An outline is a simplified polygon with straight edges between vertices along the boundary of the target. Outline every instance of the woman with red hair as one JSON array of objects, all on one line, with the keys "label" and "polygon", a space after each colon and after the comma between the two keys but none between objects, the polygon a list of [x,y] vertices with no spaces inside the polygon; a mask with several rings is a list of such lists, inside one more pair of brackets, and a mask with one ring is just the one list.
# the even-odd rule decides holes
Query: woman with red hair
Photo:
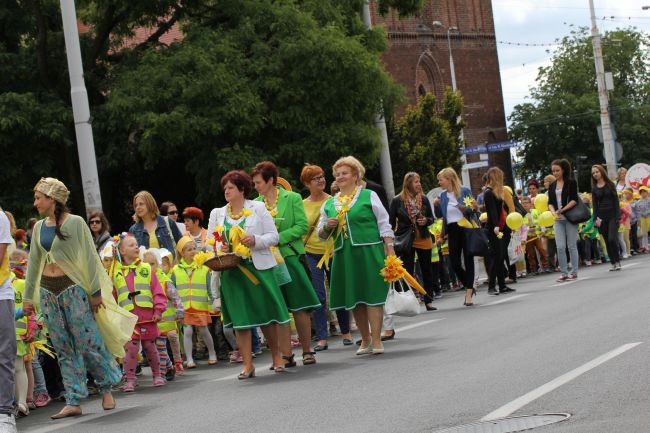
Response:
[{"label": "woman with red hair", "polygon": [[190,236],[196,243],[197,250],[201,251],[205,248],[208,233],[206,229],[201,226],[204,216],[202,210],[196,207],[188,207],[183,210],[182,215],[184,219],[185,226],[187,230],[186,235]]}]

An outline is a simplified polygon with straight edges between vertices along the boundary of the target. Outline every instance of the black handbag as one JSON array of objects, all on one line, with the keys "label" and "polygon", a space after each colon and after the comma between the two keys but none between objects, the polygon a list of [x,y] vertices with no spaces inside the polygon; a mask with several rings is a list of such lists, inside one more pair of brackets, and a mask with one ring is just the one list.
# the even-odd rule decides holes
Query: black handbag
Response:
[{"label": "black handbag", "polygon": [[307,259],[306,254],[300,254],[297,250],[292,244],[291,242],[290,242],[286,244],[294,253],[294,254],[298,256],[299,261],[302,265],[310,281],[312,280],[312,271]]},{"label": "black handbag", "polygon": [[489,253],[489,246],[488,237],[486,232],[484,228],[479,227],[479,228],[464,229],[465,237],[465,246],[468,255],[473,256],[486,257]]},{"label": "black handbag", "polygon": [[578,199],[577,204],[565,212],[562,213],[569,222],[575,224],[579,224],[585,222],[591,218],[591,213],[588,206],[580,199]]},{"label": "black handbag", "polygon": [[415,238],[415,226],[411,225],[404,230],[400,230],[395,233],[394,245],[394,249],[397,256],[401,256],[405,254],[410,254],[413,248],[413,242]]}]

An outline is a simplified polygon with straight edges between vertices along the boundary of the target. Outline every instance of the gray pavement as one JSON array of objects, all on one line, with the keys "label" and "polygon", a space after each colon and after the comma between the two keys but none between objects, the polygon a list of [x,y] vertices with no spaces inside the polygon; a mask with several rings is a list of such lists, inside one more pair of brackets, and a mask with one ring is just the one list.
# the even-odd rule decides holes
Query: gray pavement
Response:
[{"label": "gray pavement", "polygon": [[[542,432],[584,433],[617,432],[650,432],[649,394],[650,323],[650,255],[625,260],[623,272],[609,273],[607,264],[581,270],[578,282],[556,284],[557,274],[521,279],[514,294],[488,297],[483,285],[472,308],[464,307],[462,293],[449,294],[437,303],[439,311],[425,312],[415,318],[398,318],[396,340],[386,343],[385,355],[355,357],[356,347],[344,347],[337,338],[330,340],[330,350],[317,354],[318,365],[300,366],[283,375],[268,371],[269,355],[264,355],[256,361],[258,378],[246,381],[235,380],[241,366],[223,363],[211,368],[205,364],[161,388],[152,389],[149,377],[143,377],[136,393],[128,395],[116,393],[118,409],[104,413],[97,398],[83,402],[84,417],[54,422],[47,417],[61,408],[60,402],[38,410],[18,422],[19,431],[32,433],[49,432],[213,432],[428,432],[475,421],[542,386],[539,396],[511,413],[515,415],[568,411],[573,417],[561,423],[534,430]],[[639,344],[551,390],[546,384],[591,361],[628,343]]]}]

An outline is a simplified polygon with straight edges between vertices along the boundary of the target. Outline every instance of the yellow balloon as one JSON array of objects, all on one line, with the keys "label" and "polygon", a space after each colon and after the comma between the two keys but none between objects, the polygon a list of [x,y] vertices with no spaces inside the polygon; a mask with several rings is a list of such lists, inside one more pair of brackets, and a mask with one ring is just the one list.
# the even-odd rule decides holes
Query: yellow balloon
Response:
[{"label": "yellow balloon", "polygon": [[545,194],[538,194],[535,198],[534,203],[535,209],[539,212],[544,212],[548,210],[548,196]]},{"label": "yellow balloon", "polygon": [[479,218],[480,222],[484,223],[487,222],[487,214],[488,213],[484,212],[480,214]]},{"label": "yellow balloon", "polygon": [[538,220],[539,224],[543,227],[548,227],[546,228],[553,226],[555,218],[554,218],[553,214],[549,211],[545,211],[539,215]]},{"label": "yellow balloon", "polygon": [[523,224],[523,219],[522,215],[516,212],[514,212],[509,214],[506,218],[506,223],[509,228],[513,230],[517,230],[520,229]]}]

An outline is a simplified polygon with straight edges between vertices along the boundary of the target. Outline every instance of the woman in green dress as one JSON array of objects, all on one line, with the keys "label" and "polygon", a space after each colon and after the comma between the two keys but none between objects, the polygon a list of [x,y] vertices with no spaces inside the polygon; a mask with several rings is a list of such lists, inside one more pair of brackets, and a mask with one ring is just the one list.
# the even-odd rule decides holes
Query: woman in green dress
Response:
[{"label": "woman in green dress", "polygon": [[[315,353],[311,348],[311,321],[310,312],[321,307],[321,303],[313,286],[302,260],[306,263],[304,246],[302,237],[308,232],[308,224],[301,195],[276,186],[279,175],[277,167],[271,162],[265,161],[259,163],[254,167],[252,176],[255,188],[260,195],[257,200],[264,203],[265,207],[274,218],[279,235],[278,248],[287,266],[291,281],[281,286],[282,293],[288,308],[293,314],[299,339],[303,350],[303,365],[316,364]],[[280,331],[280,348],[288,368],[296,365],[292,351],[290,337],[290,329],[286,327]]]},{"label": "woman in green dress", "polygon": [[321,210],[321,217],[317,230],[319,238],[323,240],[334,238],[334,247],[331,270],[330,293],[330,309],[334,310],[341,309],[352,310],[362,339],[357,355],[384,353],[381,337],[383,310],[389,286],[380,274],[380,270],[384,267],[384,260],[387,255],[394,255],[394,234],[389,223],[389,216],[376,193],[360,186],[365,170],[363,166],[355,157],[348,156],[340,159],[333,165],[333,173],[340,191],[325,202]]},{"label": "woman in green dress", "polygon": [[284,363],[278,348],[278,336],[280,328],[287,328],[290,320],[286,306],[272,268],[276,266],[276,261],[269,247],[278,243],[278,234],[271,216],[262,203],[251,201],[245,199],[252,189],[252,181],[249,175],[243,171],[229,171],[221,180],[225,198],[228,203],[225,207],[212,210],[209,221],[209,238],[214,238],[215,231],[228,240],[231,231],[237,226],[242,230],[241,244],[250,249],[250,257],[244,259],[239,267],[223,271],[220,276],[220,290],[221,310],[224,326],[234,328],[238,347],[243,359],[243,369],[237,379],[247,379],[255,376],[255,370],[252,359],[252,346],[251,329],[260,326],[271,349],[273,360],[272,368],[277,373],[284,372]]}]

